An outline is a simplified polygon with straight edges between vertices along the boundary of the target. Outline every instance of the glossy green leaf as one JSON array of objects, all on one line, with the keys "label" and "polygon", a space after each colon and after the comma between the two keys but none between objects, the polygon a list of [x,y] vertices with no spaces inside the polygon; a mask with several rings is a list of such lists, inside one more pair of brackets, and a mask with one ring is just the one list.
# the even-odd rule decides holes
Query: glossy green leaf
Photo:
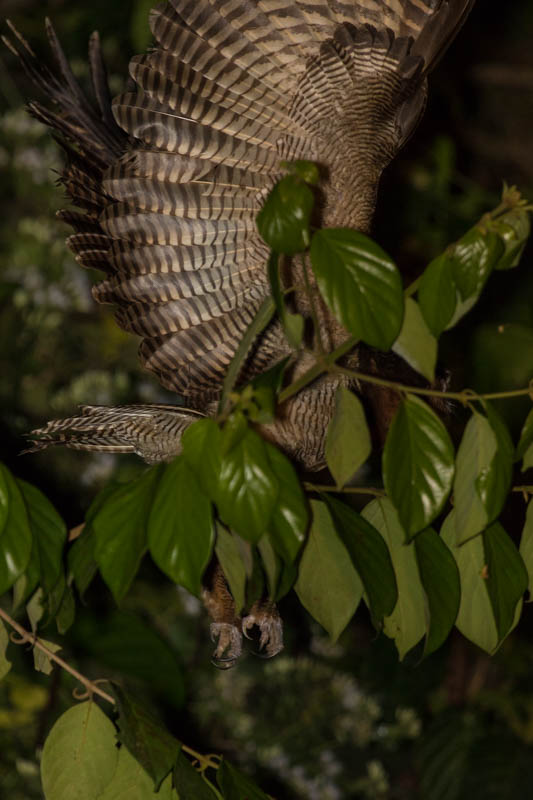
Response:
[{"label": "glossy green leaf", "polygon": [[383,455],[383,477],[386,490],[398,512],[401,523],[409,537],[428,526],[442,509],[451,489],[454,472],[454,449],[449,436],[442,423],[428,405],[414,395],[408,395],[401,403],[389,429]]},{"label": "glossy green leaf", "polygon": [[336,531],[327,507],[324,502],[313,500],[311,506],[313,515],[310,532],[300,561],[298,578],[294,587],[302,604],[307,610],[326,630],[333,640],[337,639],[348,623],[358,607],[363,591],[363,584],[352,564],[349,554]]},{"label": "glossy green leaf", "polygon": [[446,329],[455,325],[476,303],[491,272],[505,252],[502,238],[493,232],[474,227],[444,253],[432,262],[422,276],[418,291],[418,298],[423,315],[430,330],[437,337]]},{"label": "glossy green leaf", "polygon": [[228,452],[241,443],[246,434],[249,429],[248,421],[242,410],[237,409],[233,411],[225,422],[222,429],[220,444],[221,459],[225,457]]},{"label": "glossy green leaf", "polygon": [[0,681],[7,675],[11,668],[11,662],[7,657],[7,649],[10,641],[9,637],[9,633],[3,621],[0,618]]},{"label": "glossy green leaf", "polygon": [[477,490],[477,482],[480,476],[487,476],[497,455],[498,441],[488,420],[484,415],[475,412],[467,423],[457,454],[454,487],[454,506],[456,513],[454,517],[457,534],[457,544],[461,544],[481,532],[490,522],[488,513]]},{"label": "glossy green leaf", "polygon": [[257,545],[257,549],[259,553],[262,567],[265,574],[268,593],[269,598],[274,599],[276,598],[278,586],[282,568],[282,564],[273,547],[268,534],[265,534],[259,541]]},{"label": "glossy green leaf", "polygon": [[485,404],[487,416],[475,413],[467,424],[458,453],[456,467],[456,478],[454,488],[457,532],[459,544],[482,530],[496,518],[502,509],[510,489],[514,452],[512,442],[506,427],[500,417],[489,404]]},{"label": "glossy green leaf", "polygon": [[363,408],[359,398],[343,386],[339,386],[336,393],[334,414],[328,426],[325,447],[325,456],[328,467],[338,487],[343,487],[370,455],[372,447],[371,440]]},{"label": "glossy green leaf", "polygon": [[450,550],[457,564],[459,570],[461,585],[461,599],[456,626],[463,635],[486,652],[491,653],[496,651],[500,643],[500,639],[487,583],[490,578],[485,553],[483,536],[475,536],[461,545],[457,544],[455,514],[455,508],[444,521],[441,531],[441,537]]},{"label": "glossy green leaf", "polygon": [[[40,594],[42,598],[43,610],[43,619],[41,623],[44,627],[49,623],[50,619],[56,618],[63,603],[64,598],[67,593],[67,582],[63,571],[56,583],[50,592],[46,595],[41,587]],[[63,609],[63,614],[66,612]],[[68,603],[68,598],[66,602]]]},{"label": "glossy green leaf", "polygon": [[307,501],[300,482],[293,466],[286,456],[273,445],[266,443],[266,452],[269,464],[278,484],[279,489],[277,498],[268,528],[272,543],[278,554],[288,563],[293,562],[298,554],[304,541],[309,521],[309,513]]},{"label": "glossy green leaf", "polygon": [[437,338],[447,328],[455,312],[457,304],[457,292],[453,275],[451,262],[447,253],[443,253],[431,262],[422,275],[418,289],[418,300],[422,314],[431,333]]},{"label": "glossy green leaf", "polygon": [[283,563],[281,569],[280,577],[275,598],[274,598],[276,602],[283,598],[293,587],[298,575],[298,566],[294,563]]},{"label": "glossy green leaf", "polygon": [[94,532],[94,557],[103,579],[112,592],[117,603],[121,602],[128,590],[138,570],[142,558],[147,549],[147,527],[158,481],[163,468],[159,466],[150,469],[139,478],[115,487],[113,492],[108,494],[103,503],[94,514],[89,513],[90,524]]},{"label": "glossy green leaf", "polygon": [[414,541],[415,551],[420,577],[426,597],[428,619],[424,655],[427,656],[439,648],[447,638],[456,620],[460,604],[460,578],[456,563],[449,549],[433,529],[428,528],[415,537]]},{"label": "glossy green leaf", "polygon": [[194,768],[188,758],[180,751],[173,771],[174,783],[180,799],[186,800],[191,797],[191,800],[215,800],[216,796],[204,779],[198,770]]},{"label": "glossy green leaf", "polygon": [[418,304],[411,298],[406,298],[405,303],[405,315],[400,333],[392,348],[394,352],[405,360],[414,370],[422,375],[431,383],[434,379],[438,348],[436,338],[430,331]]},{"label": "glossy green leaf", "polygon": [[[250,608],[258,601],[262,600],[267,592],[265,580],[265,575],[255,547],[252,548],[249,542],[241,542],[245,547],[243,550],[245,554],[244,558],[247,563],[247,578],[245,607]],[[246,553],[246,548],[248,549],[248,553]]]},{"label": "glossy green leaf", "polygon": [[182,708],[184,697],[184,682],[183,669],[174,649],[150,624],[137,615],[127,611],[116,611],[104,616],[83,612],[79,613],[76,622],[69,635],[71,641],[75,642],[77,649],[103,665],[103,674],[109,668],[116,674],[133,678],[136,682],[143,681],[151,691],[164,697],[166,707],[177,709]]},{"label": "glossy green leaf", "polygon": [[39,575],[37,570],[38,564],[31,559],[24,573],[19,576],[13,585],[12,590],[12,610],[16,611],[24,605],[35,591],[39,583]]},{"label": "glossy green leaf", "polygon": [[282,161],[280,164],[281,167],[291,174],[297,175],[306,183],[312,185],[318,185],[320,176],[318,166],[313,162],[305,160],[294,160],[292,161]]},{"label": "glossy green leaf", "polygon": [[224,800],[269,800],[268,796],[250,779],[243,773],[224,759],[217,771],[217,782],[220,789],[222,791]]},{"label": "glossy green leaf", "polygon": [[523,458],[522,471],[525,471],[533,467],[533,443],[526,451]]},{"label": "glossy green leaf", "polygon": [[41,762],[41,776],[45,800],[99,800],[106,787],[111,781],[117,765],[118,752],[115,746],[115,727],[94,701],[87,701],[71,707],[55,722],[44,744]]},{"label": "glossy green leaf", "polygon": [[221,465],[221,431],[214,419],[206,418],[190,425],[184,432],[182,436],[182,455],[192,468],[202,488],[212,501],[216,497]]},{"label": "glossy green leaf", "polygon": [[275,303],[277,313],[284,329],[287,340],[293,349],[298,349],[302,341],[304,329],[304,318],[299,314],[293,314],[288,311],[285,302],[281,285],[279,269],[279,254],[273,251],[269,257],[267,268],[272,297]]},{"label": "glossy green leaf", "polygon": [[337,533],[349,553],[352,562],[363,584],[366,601],[369,607],[374,624],[378,627],[382,624],[383,618],[391,614],[397,602],[397,588],[395,576],[389,552],[382,536],[367,519],[346,504],[329,495],[325,496]]},{"label": "glossy green leaf", "polygon": [[217,523],[217,532],[215,548],[215,553],[226,579],[235,602],[235,610],[238,615],[242,609],[245,602],[246,570],[235,535],[230,533],[222,524]]},{"label": "glossy green leaf", "polygon": [[500,237],[493,233],[474,228],[464,235],[455,245],[451,252],[452,271],[457,291],[457,306],[448,327],[452,327],[475,305],[490,274],[505,250]]},{"label": "glossy green leaf", "polygon": [[504,250],[494,268],[500,270],[506,270],[515,267],[519,264],[521,257],[530,234],[530,224],[529,213],[521,208],[514,208],[498,219],[491,221],[491,229],[501,237],[504,246]]},{"label": "glossy green leaf", "polygon": [[162,571],[176,583],[184,587],[194,595],[199,596],[201,592],[201,579],[211,556],[214,540],[213,516],[211,502],[202,490],[188,462],[183,457],[179,457],[166,467],[157,487],[148,523],[148,545],[151,556]]},{"label": "glossy green leaf", "polygon": [[303,251],[309,246],[310,238],[309,228],[311,215],[314,204],[314,196],[312,190],[296,175],[288,175],[280,180],[274,187],[268,196],[256,219],[259,232],[263,239],[275,252],[291,255]]},{"label": "glossy green leaf", "polygon": [[62,555],[67,536],[67,532],[65,524],[52,505],[42,493],[34,486],[17,478],[17,484],[21,492],[25,504],[33,541],[31,555],[27,570],[33,570],[45,593],[51,592],[58,580],[62,570]]},{"label": "glossy green leaf", "polygon": [[16,580],[27,568],[30,560],[32,548],[32,533],[24,499],[15,479],[10,472],[4,465],[0,464],[0,596],[12,587]]},{"label": "glossy green leaf", "polygon": [[533,501],[530,500],[528,504],[525,521],[521,536],[519,552],[524,563],[528,574],[528,580],[529,602],[533,601]]},{"label": "glossy green leaf", "polygon": [[476,481],[476,490],[487,513],[489,522],[493,521],[501,512],[511,486],[514,455],[514,447],[509,433],[505,424],[502,419],[490,404],[486,402],[485,409],[488,420],[497,442],[497,449],[489,469],[481,472]]},{"label": "glossy green leaf", "polygon": [[257,542],[270,525],[279,493],[279,483],[272,469],[268,455],[265,441],[253,429],[247,428],[244,434],[230,450],[223,455],[221,464],[217,495],[217,507],[222,520],[245,539]]},{"label": "glossy green leaf", "polygon": [[[516,452],[516,460],[523,459],[533,444],[533,408],[529,413],[523,426]],[[522,470],[522,472],[529,467],[524,464]]]},{"label": "glossy green leaf", "polygon": [[153,781],[145,770],[134,758],[126,747],[121,746],[119,750],[116,769],[112,779],[98,800],[178,800],[178,796],[172,788],[172,776],[170,775],[164,780],[158,792],[155,792]]},{"label": "glossy green leaf", "polygon": [[99,569],[94,557],[95,534],[89,522],[84,528],[80,535],[74,542],[68,551],[67,560],[69,571],[73,578],[78,591],[82,598]]},{"label": "glossy green leaf", "polygon": [[335,316],[352,334],[366,343],[384,350],[390,349],[400,332],[404,311],[404,300],[400,275],[394,263],[382,249],[364,234],[350,229],[322,229],[313,234],[310,251],[312,267],[321,293],[328,306]]},{"label": "glossy green leaf", "polygon": [[420,641],[427,631],[426,610],[425,612],[426,599],[419,572],[413,543],[405,544],[406,534],[400,523],[399,517],[392,504],[387,498],[379,498],[367,505],[363,511],[364,518],[379,531],[388,547],[396,579],[398,594],[398,600],[391,614],[384,618],[384,633],[394,640],[400,659]]},{"label": "glossy green leaf", "polygon": [[44,615],[45,611],[43,604],[43,591],[41,587],[39,587],[30,599],[26,605],[26,611],[31,627],[32,633],[36,634],[38,626]]},{"label": "glossy green leaf", "polygon": [[67,632],[75,620],[76,610],[76,605],[72,589],[67,583],[63,575],[57,585],[60,593],[57,607],[53,610],[49,609],[49,613],[55,618],[56,626],[59,634],[63,635]]},{"label": "glossy green leaf", "polygon": [[485,557],[488,573],[488,578],[486,583],[496,624],[499,640],[503,640],[513,627],[518,604],[522,602],[523,595],[528,590],[528,573],[523,561],[513,542],[500,523],[496,522],[487,528],[483,535],[483,541]]},{"label": "glossy green leaf", "polygon": [[452,266],[454,278],[461,302],[465,302],[478,298],[494,266],[502,255],[504,250],[502,242],[499,236],[491,232],[484,232],[475,226],[456,242],[451,251]]},{"label": "glossy green leaf", "polygon": [[166,777],[172,770],[180,749],[180,744],[139,700],[130,692],[115,685],[113,691],[117,704],[119,715],[118,722],[120,742],[125,745],[133,756],[143,767],[154,782],[154,787],[157,791]]}]

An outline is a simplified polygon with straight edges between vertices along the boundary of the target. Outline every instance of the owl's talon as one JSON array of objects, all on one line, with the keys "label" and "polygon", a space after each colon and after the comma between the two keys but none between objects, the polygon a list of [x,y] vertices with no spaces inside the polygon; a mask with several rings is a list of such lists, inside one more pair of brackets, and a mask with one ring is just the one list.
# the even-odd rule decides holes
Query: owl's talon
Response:
[{"label": "owl's talon", "polygon": [[276,607],[273,603],[256,603],[252,608],[249,615],[243,618],[242,623],[242,631],[246,638],[250,639],[248,632],[253,626],[257,626],[260,632],[259,647],[259,651],[255,654],[264,658],[270,658],[278,654],[283,648],[283,629],[282,622]]},{"label": "owl's talon", "polygon": [[250,614],[242,619],[241,625],[243,634],[248,640],[252,640],[254,638],[250,635],[249,631],[256,623],[254,619]]},{"label": "owl's talon", "polygon": [[210,628],[210,635],[213,642],[218,642],[212,657],[212,663],[217,667],[221,669],[228,669],[233,667],[242,654],[242,633],[236,625],[228,623],[211,623]]}]

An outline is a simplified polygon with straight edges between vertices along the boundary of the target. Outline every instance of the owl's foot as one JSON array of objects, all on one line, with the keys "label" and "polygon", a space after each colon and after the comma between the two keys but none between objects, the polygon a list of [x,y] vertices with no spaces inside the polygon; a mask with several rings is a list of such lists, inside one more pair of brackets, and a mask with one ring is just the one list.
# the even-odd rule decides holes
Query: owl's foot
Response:
[{"label": "owl's foot", "polygon": [[222,622],[213,622],[210,626],[210,633],[212,641],[218,643],[213,653],[212,663],[220,669],[228,669],[234,666],[237,661],[240,657],[242,652],[242,633],[235,624]]},{"label": "owl's foot", "polygon": [[254,626],[258,627],[260,632],[259,647],[259,651],[257,654],[265,658],[270,658],[278,654],[283,648],[283,629],[282,622],[275,604],[269,601],[258,601],[252,607],[249,614],[242,621],[242,630],[247,639],[251,639],[249,632]]}]

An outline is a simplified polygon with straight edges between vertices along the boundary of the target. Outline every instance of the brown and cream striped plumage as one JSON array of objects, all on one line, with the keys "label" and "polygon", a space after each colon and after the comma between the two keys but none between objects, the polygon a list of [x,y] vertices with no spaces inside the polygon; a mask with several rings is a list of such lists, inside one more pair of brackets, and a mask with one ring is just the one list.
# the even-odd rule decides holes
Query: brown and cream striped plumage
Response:
[{"label": "brown and cream striped plumage", "polygon": [[[280,174],[280,160],[302,158],[318,162],[324,175],[322,223],[369,230],[381,173],[413,131],[425,105],[427,75],[464,20],[474,0],[170,0],[149,14],[155,49],[130,61],[130,75],[137,87],[110,102],[96,36],[91,40],[90,59],[98,110],[91,110],[76,84],[51,27],[47,26],[58,68],[57,77],[39,64],[17,33],[14,46],[33,78],[59,106],[57,114],[32,103],[32,113],[61,134],[68,157],[62,179],[72,199],[85,213],[61,212],[76,231],[67,242],[81,264],[103,270],[107,277],[93,289],[96,301],[115,304],[117,324],[141,337],[140,360],[166,388],[176,391],[195,409],[207,412],[220,391],[222,380],[242,336],[268,291],[265,264],[268,252],[255,227],[255,216]],[[37,448],[55,441],[76,447],[133,450],[149,460],[170,456],[179,450],[177,416],[170,426],[172,447],[158,442],[170,429],[160,425],[161,408],[137,417],[117,409],[115,417],[83,408],[80,418],[50,423],[38,433]],[[312,469],[322,464],[323,441],[337,383],[326,377],[293,400],[267,434]],[[258,344],[248,372],[261,371],[288,351],[280,330],[274,323]],[[326,338],[333,346],[346,334],[323,308],[321,322]],[[146,419],[152,419],[153,446],[147,448]],[[307,314],[305,298],[296,296],[296,305]],[[296,267],[290,281],[299,282]]]}]

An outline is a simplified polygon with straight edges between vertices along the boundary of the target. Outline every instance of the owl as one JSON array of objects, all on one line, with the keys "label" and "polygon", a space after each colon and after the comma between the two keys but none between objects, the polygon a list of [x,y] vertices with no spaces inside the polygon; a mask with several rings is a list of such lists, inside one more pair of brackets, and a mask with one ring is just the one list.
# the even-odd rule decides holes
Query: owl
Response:
[{"label": "owl", "polygon": [[[30,113],[54,131],[66,154],[61,180],[76,210],[60,210],[59,217],[74,228],[66,243],[81,266],[101,270],[105,277],[92,289],[95,301],[114,305],[117,325],[140,338],[139,361],[164,387],[180,396],[176,405],[84,406],[75,417],[53,421],[33,433],[35,451],[56,443],[83,450],[136,453],[149,463],[170,460],[180,452],[182,431],[199,417],[215,413],[224,377],[243,336],[270,290],[266,267],[269,250],[256,228],[256,216],[282,174],[281,163],[301,159],[315,162],[322,176],[318,212],[321,225],[370,231],[381,174],[414,131],[426,104],[428,75],[465,20],[474,0],[171,0],[155,7],[148,17],[155,47],[130,61],[128,91],[111,100],[97,33],[90,38],[89,58],[94,98],[87,98],[77,84],[50,22],[46,23],[55,67],[42,64],[15,29],[9,45],[50,103],[30,102]],[[281,405],[274,422],[260,426],[262,434],[308,471],[323,467],[325,436],[339,385],[350,380],[337,374],[323,376]],[[233,662],[240,647],[240,629],[259,624],[263,644],[269,656],[281,648],[281,624],[271,604],[257,604],[243,622],[237,619],[225,584],[215,566],[206,599],[219,639],[217,658]],[[241,383],[261,373],[292,353],[279,322],[275,320],[260,334],[242,370]],[[327,349],[335,349],[348,334],[317,296],[317,331]],[[292,296],[295,312],[310,317],[308,293],[303,292],[300,261],[287,259],[283,281],[296,289]],[[293,379],[307,370],[310,357],[305,349],[290,364]],[[347,357],[357,363],[357,351]]]}]

